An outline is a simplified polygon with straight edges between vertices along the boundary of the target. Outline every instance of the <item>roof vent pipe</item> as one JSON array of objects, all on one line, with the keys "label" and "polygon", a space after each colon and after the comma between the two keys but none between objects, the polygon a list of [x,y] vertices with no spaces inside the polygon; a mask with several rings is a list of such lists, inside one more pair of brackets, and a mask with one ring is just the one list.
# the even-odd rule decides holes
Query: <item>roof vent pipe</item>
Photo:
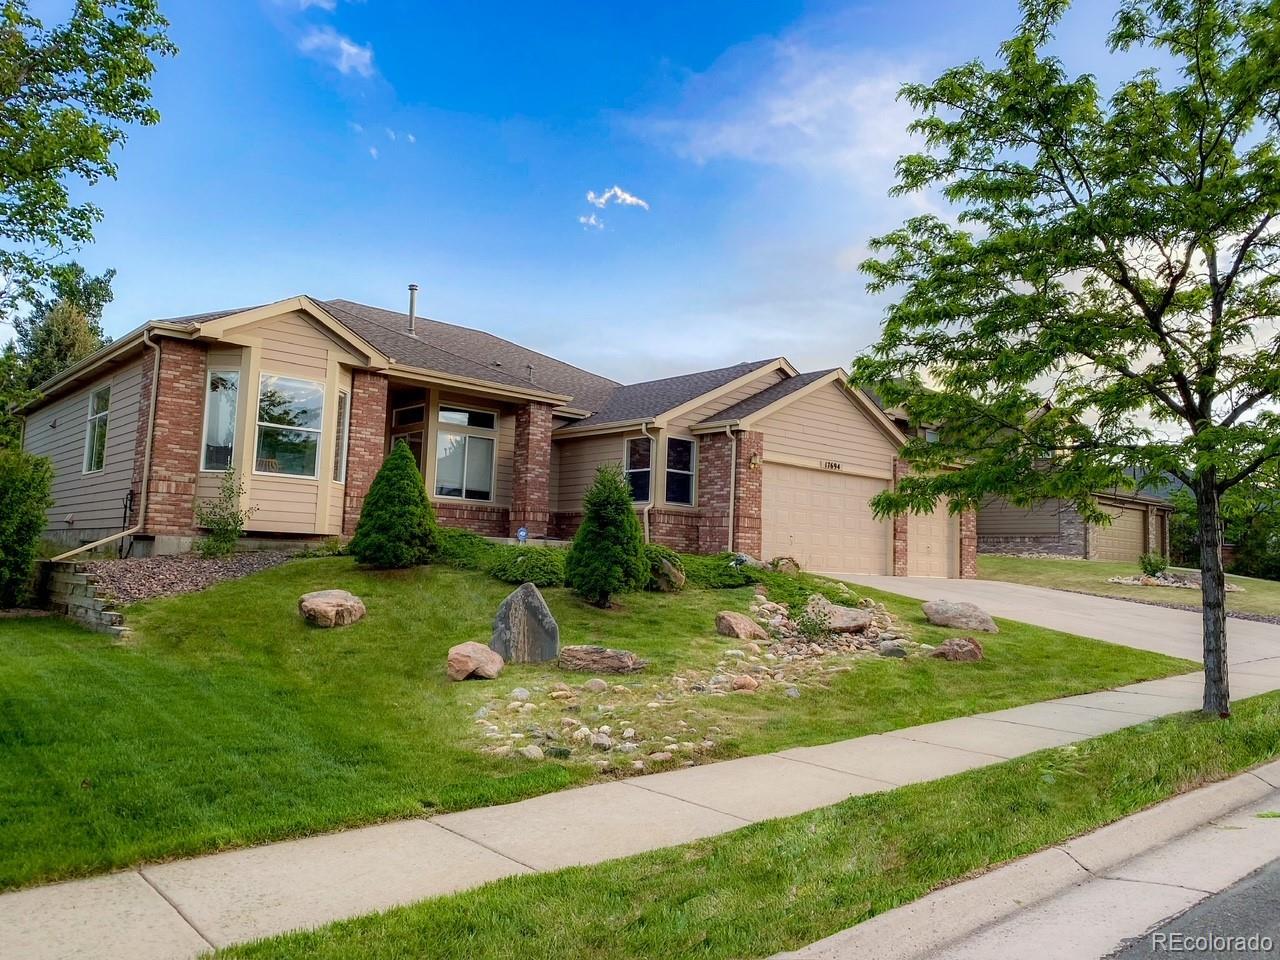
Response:
[{"label": "roof vent pipe", "polygon": [[419,287],[415,282],[408,285],[409,297],[409,303],[407,329],[407,333],[412,336],[416,336],[415,328],[417,295]]}]

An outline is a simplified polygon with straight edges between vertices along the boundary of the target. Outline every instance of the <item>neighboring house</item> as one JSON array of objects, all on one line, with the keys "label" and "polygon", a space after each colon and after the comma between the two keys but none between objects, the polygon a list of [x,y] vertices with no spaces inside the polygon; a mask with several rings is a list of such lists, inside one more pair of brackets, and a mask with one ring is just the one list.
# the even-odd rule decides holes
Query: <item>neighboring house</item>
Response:
[{"label": "neighboring house", "polygon": [[1150,493],[1111,492],[1098,497],[1100,506],[1114,518],[1109,525],[1087,524],[1070,503],[1056,499],[1045,501],[1030,509],[1015,507],[1002,500],[994,500],[982,506],[978,513],[978,549],[985,553],[1042,553],[1096,560],[1135,561],[1144,553],[1154,552],[1169,556],[1169,520],[1173,507],[1168,501]]},{"label": "neighboring house", "polygon": [[257,539],[309,539],[352,534],[370,481],[394,442],[402,439],[414,450],[441,523],[504,539],[523,527],[531,539],[570,539],[580,522],[583,496],[599,464],[622,463],[649,539],[689,552],[735,550],[759,557],[794,556],[808,569],[827,572],[973,576],[976,551],[975,515],[875,520],[867,500],[895,483],[902,433],[836,369],[801,374],[783,357],[625,386],[483,332],[415,317],[412,295],[408,315],[341,300],[321,301],[302,296],[264,306],[155,321],[130,333],[42,386],[43,398],[26,408],[25,449],[53,458],[56,479],[47,535],[73,547],[124,534],[135,553],[182,551],[198,536],[194,505],[215,495],[224,470],[232,466],[245,486],[244,505],[255,508],[246,530]]}]

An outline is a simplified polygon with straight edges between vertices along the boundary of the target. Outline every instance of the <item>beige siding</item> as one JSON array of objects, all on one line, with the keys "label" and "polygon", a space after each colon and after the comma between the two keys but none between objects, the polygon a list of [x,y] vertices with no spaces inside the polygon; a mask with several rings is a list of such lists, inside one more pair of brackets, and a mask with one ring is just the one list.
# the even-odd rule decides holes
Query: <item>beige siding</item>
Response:
[{"label": "beige siding", "polygon": [[735,404],[756,394],[784,378],[784,374],[777,370],[772,370],[735,389],[703,404],[684,415],[669,422],[668,429],[676,435],[685,435],[689,428],[701,422],[714,414],[727,409]]},{"label": "beige siding", "polygon": [[[207,361],[207,370],[241,370],[241,380],[236,403],[241,402],[242,398],[252,392],[244,385],[245,373],[242,369],[244,353],[242,347],[234,346],[215,345],[208,350]],[[218,471],[202,471],[198,474],[196,496],[197,501],[214,498],[218,495],[222,474]],[[233,449],[238,450],[242,438],[236,436],[233,441]],[[203,424],[201,424],[201,434],[203,443]],[[203,459],[203,446],[200,455]]]},{"label": "beige siding", "polygon": [[978,513],[978,535],[983,536],[1056,536],[1060,531],[1060,519],[1063,511],[1073,509],[1059,500],[1044,501],[1030,508],[1017,507],[1002,499],[997,498],[984,503]]},{"label": "beige siding", "polygon": [[[123,528],[124,501],[132,484],[133,461],[144,371],[154,362],[149,351],[133,361],[96,379],[92,384],[54,402],[30,415],[26,423],[24,446],[29,452],[50,458],[54,464],[53,505],[48,512],[50,533],[77,534],[83,539],[96,539]],[[108,383],[111,387],[104,469],[91,474],[83,474],[89,394]]]},{"label": "beige siding", "polygon": [[593,478],[598,467],[608,462],[623,463],[625,438],[643,436],[638,430],[622,434],[614,434],[558,441],[559,453],[559,479],[556,510],[572,512],[581,510],[583,497]]},{"label": "beige siding", "polygon": [[825,461],[840,463],[841,472],[880,478],[892,478],[892,463],[897,451],[895,446],[850,399],[839,385],[831,383],[803,397],[763,420],[756,429],[764,434],[765,458],[786,461],[802,461],[804,465],[816,466]]}]

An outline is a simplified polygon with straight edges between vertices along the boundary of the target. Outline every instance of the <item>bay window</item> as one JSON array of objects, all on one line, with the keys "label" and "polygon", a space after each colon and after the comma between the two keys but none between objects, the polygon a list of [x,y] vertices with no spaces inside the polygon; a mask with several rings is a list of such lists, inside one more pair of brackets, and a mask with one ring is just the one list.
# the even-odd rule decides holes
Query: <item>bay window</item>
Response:
[{"label": "bay window", "polygon": [[236,417],[239,371],[210,370],[207,379],[201,469],[205,471],[225,471],[232,463]]},{"label": "bay window", "polygon": [[694,440],[671,437],[667,439],[666,488],[666,503],[692,506],[694,502],[694,466],[696,462],[695,453],[696,449]]},{"label": "bay window", "polygon": [[324,387],[322,383],[265,373],[260,378],[255,459],[255,471],[259,473],[315,479],[318,471],[318,454],[322,431],[324,404]]},{"label": "bay window", "polygon": [[645,437],[627,439],[624,466],[624,473],[631,490],[633,501],[646,502],[650,501],[652,465],[651,440]]},{"label": "bay window", "polygon": [[441,405],[437,419],[435,496],[480,501],[493,501],[497,418],[496,412]]}]

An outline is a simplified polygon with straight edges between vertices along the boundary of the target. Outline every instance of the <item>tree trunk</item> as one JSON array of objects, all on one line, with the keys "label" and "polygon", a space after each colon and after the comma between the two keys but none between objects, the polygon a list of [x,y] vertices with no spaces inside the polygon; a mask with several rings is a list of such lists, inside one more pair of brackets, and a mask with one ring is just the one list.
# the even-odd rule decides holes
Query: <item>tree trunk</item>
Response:
[{"label": "tree trunk", "polygon": [[1196,491],[1203,615],[1203,643],[1205,674],[1203,709],[1205,713],[1225,718],[1230,714],[1226,641],[1225,580],[1222,558],[1222,533],[1215,471],[1209,470],[1199,478],[1199,487]]}]

